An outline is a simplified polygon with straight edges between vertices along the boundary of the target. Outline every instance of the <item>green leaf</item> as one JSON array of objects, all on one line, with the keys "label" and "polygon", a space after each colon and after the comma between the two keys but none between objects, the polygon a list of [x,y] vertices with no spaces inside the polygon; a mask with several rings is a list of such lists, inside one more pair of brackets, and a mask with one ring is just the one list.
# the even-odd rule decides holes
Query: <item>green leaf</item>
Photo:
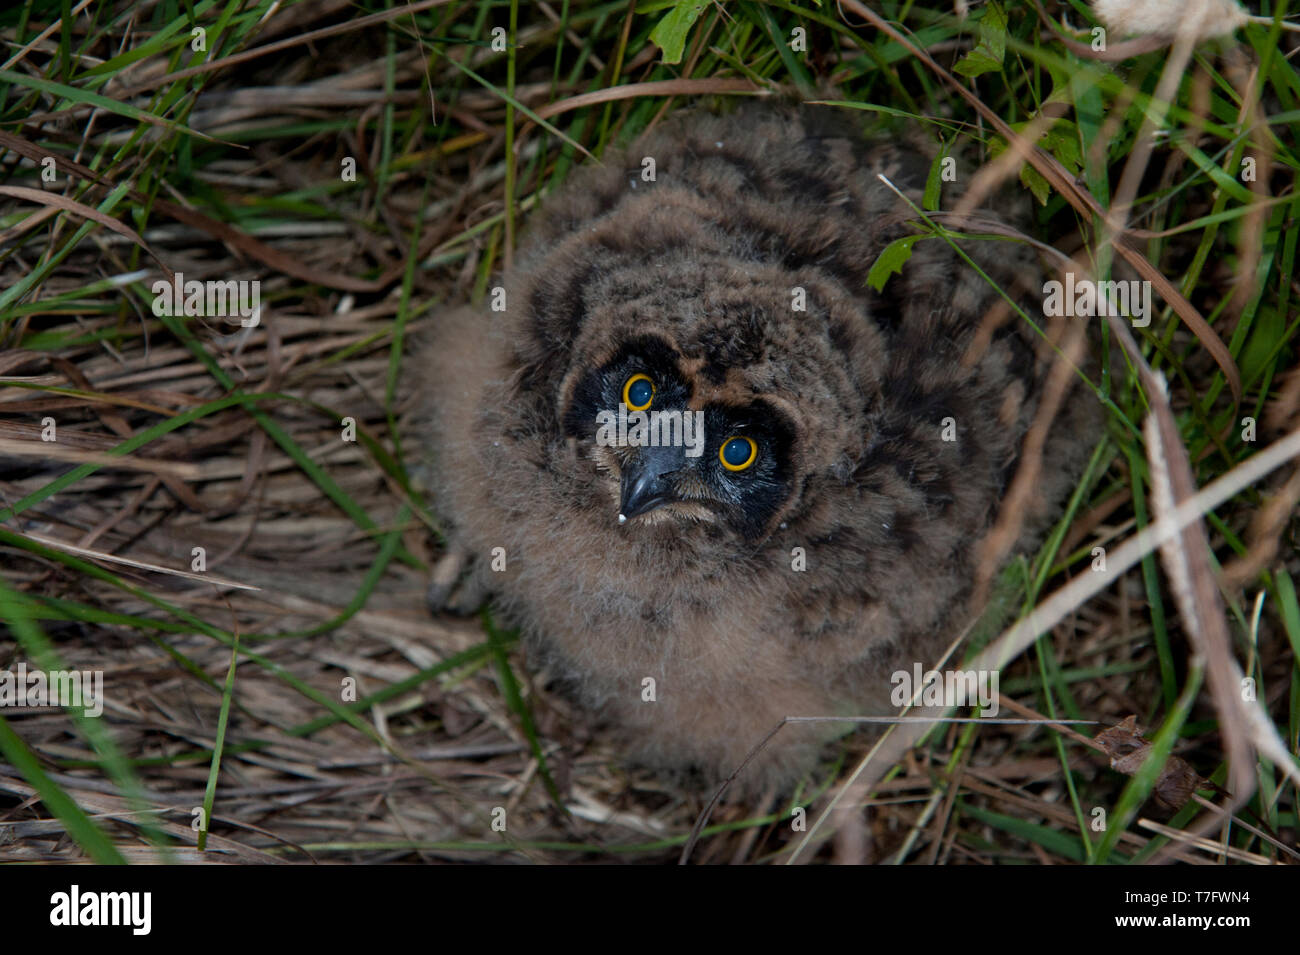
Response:
[{"label": "green leaf", "polygon": [[42,769],[37,759],[4,719],[0,715],[0,752],[38,793],[43,803],[64,825],[67,832],[97,864],[126,864],[126,860],[103,832],[85,813]]},{"label": "green leaf", "polygon": [[1238,363],[1244,381],[1253,381],[1264,372],[1281,346],[1281,342],[1285,338],[1287,322],[1283,316],[1273,309],[1269,308],[1258,311],[1245,346],[1241,351]]},{"label": "green leaf", "polygon": [[[37,757],[0,714],[0,753],[31,785],[50,812],[64,824],[66,831],[97,864],[125,864],[126,860],[103,831],[65,791],[45,773]],[[47,652],[31,657],[40,665],[56,663],[51,669],[63,669],[61,662],[48,657],[49,647],[44,636],[31,618],[19,595],[0,578],[0,619],[10,624],[30,655],[33,647]]]},{"label": "green leaf", "polygon": [[963,801],[959,810],[963,814],[1031,843],[1041,846],[1047,850],[1077,862],[1084,862],[1084,852],[1074,837],[1041,824],[1037,824],[968,804]]},{"label": "green leaf", "polygon": [[976,47],[953,67],[954,72],[969,77],[974,77],[987,72],[1000,71],[1004,60],[1007,29],[1006,15],[998,4],[990,0],[979,23],[980,40]]},{"label": "green leaf", "polygon": [[918,241],[928,236],[922,235],[909,235],[891,242],[879,255],[870,270],[867,279],[867,284],[877,292],[881,291],[891,275],[900,272],[912,254],[912,246]]},{"label": "green leaf", "polygon": [[942,183],[942,174],[945,162],[948,157],[948,147],[946,143],[943,148],[933,161],[928,174],[922,201],[922,207],[927,211],[937,210],[941,195]]},{"label": "green leaf", "polygon": [[229,666],[219,714],[216,734],[202,808],[202,825],[197,836],[197,847],[200,852],[205,850],[222,758],[239,654],[239,631],[235,630]]},{"label": "green leaf", "polygon": [[540,775],[557,809],[568,814],[562,797],[550,771],[530,706],[523,700],[520,685],[511,668],[506,650],[511,638],[497,628],[488,609],[484,607],[480,615],[497,668],[499,686],[510,710],[519,718],[523,733],[528,741]]},{"label": "green leaf", "polygon": [[1288,572],[1284,569],[1279,569],[1275,574],[1276,595],[1281,615],[1288,638],[1296,655],[1300,658],[1300,604],[1297,600],[1296,588]]},{"label": "green leaf", "polygon": [[[1056,158],[1071,174],[1078,175],[1082,168],[1083,159],[1078,130],[1074,123],[1067,120],[1058,120],[1047,130],[1039,134],[1038,144]],[[1021,166],[1019,176],[1021,181],[1033,194],[1041,205],[1046,205],[1052,189],[1046,179],[1026,162]],[[990,153],[994,158],[1006,150],[1007,144],[1001,137],[996,137],[990,141]],[[1028,128],[1030,121],[1011,124],[1015,131],[1022,133]]]},{"label": "green leaf", "polygon": [[1040,145],[1048,151],[1072,173],[1076,174],[1082,169],[1083,159],[1077,127],[1069,120],[1057,120],[1040,141]]},{"label": "green leaf", "polygon": [[1000,71],[1002,65],[1001,61],[993,58],[978,47],[969,53],[953,67],[953,72],[969,77],[975,77],[988,72]]},{"label": "green leaf", "polygon": [[1041,205],[1046,205],[1051,192],[1050,183],[1033,167],[1027,163],[1021,167],[1019,179],[1032,193]]},{"label": "green leaf", "polygon": [[663,62],[670,64],[681,63],[687,35],[701,13],[709,4],[709,0],[680,0],[659,22],[651,32],[650,39],[663,50]]},{"label": "green leaf", "polygon": [[[96,107],[132,120],[154,124],[169,130],[200,138],[209,142],[217,142],[212,137],[160,116],[155,115],[139,108],[95,93],[6,69],[0,69],[0,81],[5,81],[85,105]],[[56,108],[56,112],[63,111]]]}]

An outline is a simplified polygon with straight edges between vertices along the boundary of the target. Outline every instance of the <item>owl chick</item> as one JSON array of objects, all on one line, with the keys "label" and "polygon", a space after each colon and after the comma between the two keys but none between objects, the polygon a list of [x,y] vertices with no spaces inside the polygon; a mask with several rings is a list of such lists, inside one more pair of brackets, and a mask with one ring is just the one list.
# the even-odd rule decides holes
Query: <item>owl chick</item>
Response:
[{"label": "owl chick", "polygon": [[[711,783],[726,777],[784,716],[890,715],[891,673],[929,659],[958,632],[972,588],[977,543],[991,525],[1030,421],[1047,364],[1035,351],[1033,333],[988,283],[941,239],[924,239],[879,294],[867,287],[867,273],[886,244],[909,233],[914,212],[876,177],[881,173],[919,205],[930,159],[908,146],[867,142],[840,114],[808,106],[752,104],[728,115],[684,110],[620,155],[574,173],[533,219],[518,264],[482,306],[446,313],[410,371],[420,395],[418,443],[428,454],[426,481],[450,541],[431,588],[431,602],[442,605],[456,585],[467,609],[485,593],[526,638],[531,656],[597,719],[616,728],[631,760]],[[740,784],[751,790],[790,783],[848,723],[789,724],[747,768]],[[1066,422],[1049,436],[1039,496],[1027,534],[1050,517],[1092,443],[1091,429]],[[1017,277],[1038,276],[1032,261],[1012,242],[966,242],[967,254],[1015,295]]]}]

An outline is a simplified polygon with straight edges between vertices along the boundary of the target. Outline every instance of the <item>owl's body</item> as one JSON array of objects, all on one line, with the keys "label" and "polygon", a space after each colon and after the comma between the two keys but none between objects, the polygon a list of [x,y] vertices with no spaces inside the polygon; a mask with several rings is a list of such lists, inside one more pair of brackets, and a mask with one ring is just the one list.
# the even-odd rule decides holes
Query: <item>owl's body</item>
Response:
[{"label": "owl's body", "polygon": [[[918,203],[929,159],[908,150],[867,143],[841,120],[811,108],[751,106],[734,114],[679,117],[604,165],[578,170],[531,222],[517,269],[504,277],[505,309],[466,308],[444,316],[417,366],[432,499],[468,577],[530,641],[531,651],[598,719],[618,727],[627,754],[639,762],[721,779],[785,716],[889,715],[890,673],[930,660],[964,622],[977,551],[1014,469],[1046,366],[1024,321],[943,240],[925,239],[879,295],[866,286],[867,273],[885,244],[904,235],[913,212],[875,176],[882,172]],[[612,445],[600,439],[598,419],[625,408],[700,413],[704,438],[699,449]],[[745,775],[748,787],[791,781],[845,725],[802,724],[785,728]],[[1031,534],[1069,486],[1091,434],[1050,438]],[[967,252],[1012,293],[1014,277],[1038,274],[1011,242],[966,242]]]}]

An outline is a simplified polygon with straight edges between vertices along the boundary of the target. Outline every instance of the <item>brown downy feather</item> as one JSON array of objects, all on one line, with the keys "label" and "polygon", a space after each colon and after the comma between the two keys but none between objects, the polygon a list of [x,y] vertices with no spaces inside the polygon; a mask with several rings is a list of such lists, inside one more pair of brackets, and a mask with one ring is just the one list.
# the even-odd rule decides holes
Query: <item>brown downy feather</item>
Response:
[{"label": "brown downy feather", "polygon": [[[882,171],[918,204],[930,158],[912,149],[864,141],[855,128],[827,109],[755,104],[727,116],[688,110],[602,165],[580,169],[531,221],[516,269],[504,278],[505,311],[467,307],[447,314],[407,375],[420,387],[417,439],[429,457],[427,484],[468,576],[526,636],[534,659],[544,663],[598,720],[614,727],[632,759],[713,782],[727,775],[783,716],[889,715],[890,673],[930,661],[966,620],[977,543],[995,517],[1048,365],[1031,328],[1010,313],[971,345],[987,315],[1007,312],[1002,298],[941,239],[924,239],[880,294],[866,287],[867,274],[885,244],[908,233],[912,211],[876,178]],[[691,483],[693,501],[662,506],[619,525],[620,471],[636,454],[610,452],[565,423],[597,369],[648,339],[665,349],[694,409],[758,409],[790,431],[788,448],[772,444],[761,504],[748,509],[725,474]],[[1075,393],[1048,440],[1041,488],[1021,544],[1040,534],[1075,478],[1097,435],[1093,398]],[[789,784],[847,724],[788,726],[745,773],[744,789]],[[1015,284],[1039,271],[1024,247],[1008,242],[967,241],[965,251],[1041,318],[1041,303]],[[700,461],[716,456],[721,435],[711,435]],[[646,157],[654,159],[654,182],[641,177]],[[947,418],[953,419],[956,440],[943,440]],[[492,569],[494,547],[506,566]],[[807,308],[792,308],[800,288]]]}]

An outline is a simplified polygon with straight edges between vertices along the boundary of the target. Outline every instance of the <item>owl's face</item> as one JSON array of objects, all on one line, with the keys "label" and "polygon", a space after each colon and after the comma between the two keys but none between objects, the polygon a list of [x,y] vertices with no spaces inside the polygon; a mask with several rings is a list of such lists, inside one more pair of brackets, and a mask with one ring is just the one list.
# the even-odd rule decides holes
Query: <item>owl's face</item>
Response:
[{"label": "owl's face", "polygon": [[[650,277],[612,269],[606,260],[599,271],[568,263],[571,275],[592,276],[581,287],[581,302],[570,311],[561,300],[534,299],[544,306],[525,316],[516,340],[522,367],[513,397],[534,410],[525,430],[557,446],[542,465],[572,489],[590,488],[584,500],[571,497],[573,506],[608,523],[611,533],[673,535],[676,540],[731,538],[738,552],[753,551],[785,521],[792,521],[850,473],[863,456],[871,431],[867,419],[878,372],[880,342],[865,314],[808,281],[806,310],[791,309],[791,275],[780,269],[693,250],[660,254]],[[574,254],[591,254],[585,243]]]},{"label": "owl's face", "polygon": [[[842,232],[779,181],[779,201],[755,203],[729,158],[712,156],[727,139],[707,135],[689,150],[708,161],[667,161],[683,144],[672,136],[646,151],[661,158],[657,183],[630,182],[618,163],[596,171],[533,229],[534,241],[520,261],[508,308],[509,378],[503,398],[502,434],[514,445],[521,476],[530,469],[576,521],[604,523],[622,538],[689,542],[733,543],[735,553],[752,552],[786,522],[790,526],[833,496],[857,496],[850,479],[875,439],[889,352],[884,331],[898,316],[901,304],[847,291],[863,288],[872,242],[859,231]],[[646,432],[678,428],[675,442],[637,441],[631,433],[641,415]],[[601,434],[602,420],[615,419],[616,442]],[[681,187],[690,176],[702,177],[698,190]],[[679,416],[674,422],[650,420],[665,413]],[[876,221],[867,209],[854,214],[863,221]]]},{"label": "owl's face", "polygon": [[587,458],[606,475],[611,523],[681,521],[719,523],[750,543],[766,535],[793,495],[797,475],[794,451],[797,424],[773,397],[733,394],[723,399],[696,385],[704,370],[664,335],[648,334],[627,339],[599,364],[581,369],[573,376],[563,417],[564,434],[582,447]]}]

